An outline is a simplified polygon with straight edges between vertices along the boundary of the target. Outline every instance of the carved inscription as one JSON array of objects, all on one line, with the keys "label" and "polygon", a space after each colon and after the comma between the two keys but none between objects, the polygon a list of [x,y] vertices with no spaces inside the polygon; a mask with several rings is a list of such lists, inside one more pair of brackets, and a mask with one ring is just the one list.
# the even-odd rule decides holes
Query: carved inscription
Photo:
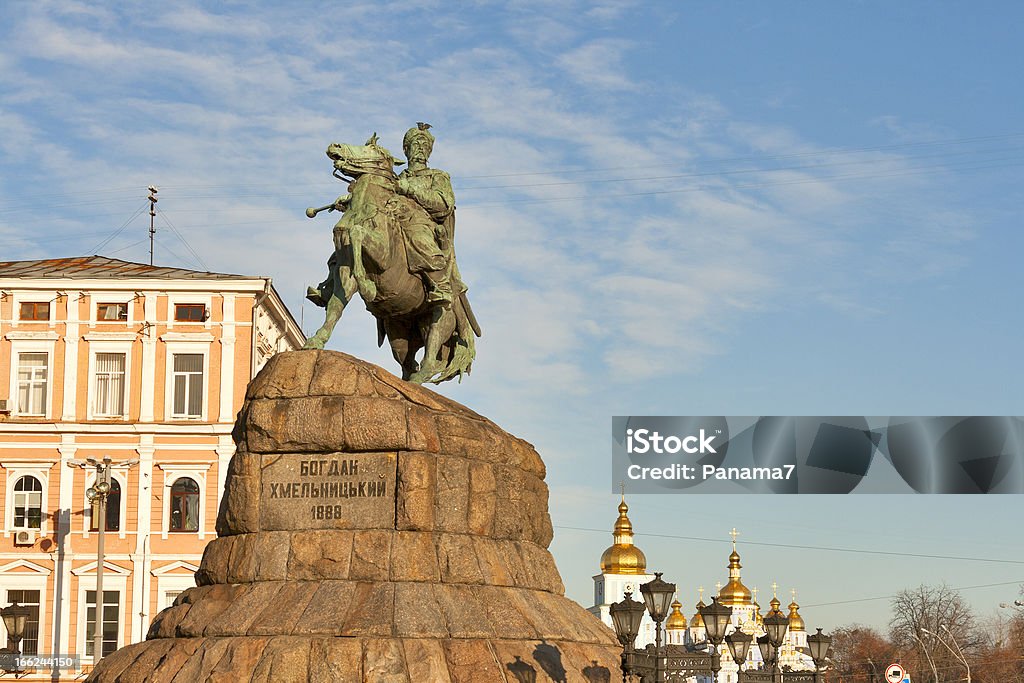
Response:
[{"label": "carved inscription", "polygon": [[363,454],[297,455],[271,455],[263,457],[261,504],[261,522],[263,530],[317,529],[390,528],[394,526],[396,465],[396,455],[392,453],[367,453]]}]

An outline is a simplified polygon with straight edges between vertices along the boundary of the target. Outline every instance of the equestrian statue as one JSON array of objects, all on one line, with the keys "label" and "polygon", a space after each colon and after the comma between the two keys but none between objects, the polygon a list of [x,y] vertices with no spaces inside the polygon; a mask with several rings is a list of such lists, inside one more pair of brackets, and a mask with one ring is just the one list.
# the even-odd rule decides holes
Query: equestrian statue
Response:
[{"label": "equestrian statue", "polygon": [[376,133],[362,146],[333,143],[327,149],[336,177],[349,183],[348,192],[329,205],[305,210],[311,219],[323,210],[343,213],[334,228],[334,250],[328,261],[328,277],[315,288],[309,287],[306,298],[327,311],[324,324],[306,343],[305,348],[322,349],[349,302],[357,292],[377,321],[379,346],[387,339],[407,381],[439,383],[469,373],[475,356],[475,338],[482,334],[466,295],[467,289],[460,276],[454,253],[455,202],[450,179],[446,172],[426,166],[435,140],[428,124],[420,123],[405,134],[402,144],[409,166],[398,175],[393,167],[404,164],[378,143]]}]

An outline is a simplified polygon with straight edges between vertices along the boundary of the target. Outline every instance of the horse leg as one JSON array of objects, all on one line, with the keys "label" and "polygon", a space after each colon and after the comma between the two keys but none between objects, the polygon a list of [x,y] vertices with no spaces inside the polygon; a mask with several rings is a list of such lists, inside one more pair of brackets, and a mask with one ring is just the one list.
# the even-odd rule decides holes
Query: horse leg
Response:
[{"label": "horse leg", "polygon": [[442,343],[449,337],[454,329],[454,312],[449,307],[434,306],[429,313],[431,317],[428,325],[424,348],[423,358],[419,365],[419,370],[410,377],[410,381],[417,383],[422,383],[430,380],[444,369],[444,364],[439,355]]},{"label": "horse leg", "polygon": [[376,285],[368,279],[363,261],[363,242],[367,235],[367,230],[362,224],[353,224],[348,228],[352,257],[352,273],[360,295],[366,303],[370,303],[376,298],[377,292]]},{"label": "horse leg", "polygon": [[394,357],[402,368],[402,379],[408,381],[418,368],[418,364],[415,358],[420,342],[419,336],[414,326],[407,323],[402,323],[393,320],[385,322],[385,329]]},{"label": "horse leg", "polygon": [[335,326],[342,316],[344,309],[351,300],[357,289],[356,281],[347,265],[336,269],[333,275],[334,281],[330,297],[326,304],[326,315],[324,323],[314,335],[308,339],[303,347],[305,349],[323,349],[331,335]]}]

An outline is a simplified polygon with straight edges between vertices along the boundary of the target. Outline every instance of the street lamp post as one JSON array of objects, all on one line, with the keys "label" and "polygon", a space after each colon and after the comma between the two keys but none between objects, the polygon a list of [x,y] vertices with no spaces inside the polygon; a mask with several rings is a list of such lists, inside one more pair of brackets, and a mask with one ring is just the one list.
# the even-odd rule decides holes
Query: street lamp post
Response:
[{"label": "street lamp post", "polygon": [[740,629],[736,629],[733,633],[725,637],[728,646],[733,659],[737,666],[737,672],[741,671],[743,665],[746,661],[748,652],[753,639],[752,635],[745,632]]},{"label": "street lamp post", "polygon": [[933,672],[933,681],[938,682],[938,674],[934,662],[931,657],[928,648],[920,637],[912,630],[911,635],[919,642]]},{"label": "street lamp post", "polygon": [[[30,611],[29,607],[21,606],[15,601],[11,605],[0,610],[0,614],[12,645],[12,649],[8,654],[17,657],[20,653],[19,644],[24,636]],[[19,673],[20,668],[14,660],[11,668],[4,671]]]},{"label": "street lamp post", "polygon": [[766,633],[764,637],[758,640],[758,644],[764,659],[772,665],[772,678],[774,682],[779,679],[780,669],[778,661],[778,652],[784,640],[789,621],[787,616],[780,610],[777,598],[773,598],[772,603],[773,608],[764,618],[764,626]]},{"label": "street lamp post", "polygon": [[819,681],[821,674],[821,669],[824,664],[829,652],[832,638],[822,633],[822,629],[818,628],[816,633],[807,637],[807,643],[811,658],[815,665],[815,682]]},{"label": "street lamp post", "polygon": [[720,662],[719,647],[725,638],[725,634],[732,614],[732,607],[718,603],[718,596],[714,596],[711,604],[699,609],[704,624],[707,637],[712,645],[712,664],[714,679],[717,683],[720,669]]},{"label": "street lamp post", "polygon": [[971,683],[971,673],[968,661],[948,626],[944,624],[940,627],[945,629],[956,648],[955,652],[944,639],[938,634],[922,627],[922,631],[935,637],[940,642],[965,666],[966,672],[966,682]]},{"label": "street lamp post", "polygon": [[676,585],[661,580],[662,572],[655,572],[655,579],[642,585],[640,589],[646,608],[655,624],[656,637],[655,650],[656,654],[655,663],[655,683],[664,683],[664,659],[662,651],[662,638],[661,625],[669,611],[671,601],[676,590]]},{"label": "street lamp post", "polygon": [[103,632],[103,616],[104,596],[103,589],[105,546],[105,535],[107,515],[107,498],[111,490],[111,469],[117,467],[128,468],[138,463],[138,458],[120,463],[113,463],[109,456],[105,456],[100,460],[88,458],[85,462],[74,460],[68,462],[68,466],[84,468],[93,467],[96,471],[96,481],[86,492],[87,499],[95,505],[96,523],[98,532],[97,547],[96,591],[93,643],[93,661],[97,662],[102,658]]},{"label": "street lamp post", "polygon": [[633,652],[635,642],[645,610],[644,603],[632,600],[632,591],[626,591],[623,601],[610,605],[610,613],[618,640],[623,647],[623,653],[621,657],[621,666],[623,677],[623,683],[627,681],[627,672],[630,668],[630,658]]}]

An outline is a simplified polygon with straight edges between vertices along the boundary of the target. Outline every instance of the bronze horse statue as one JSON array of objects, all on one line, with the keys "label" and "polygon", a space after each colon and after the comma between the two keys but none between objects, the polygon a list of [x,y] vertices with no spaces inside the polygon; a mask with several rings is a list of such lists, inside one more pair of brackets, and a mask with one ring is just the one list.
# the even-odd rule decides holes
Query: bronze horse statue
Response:
[{"label": "bronze horse statue", "polygon": [[[316,288],[309,288],[307,298],[326,309],[325,322],[306,343],[304,348],[322,349],[352,298],[357,292],[377,321],[379,346],[388,339],[395,358],[401,366],[403,379],[417,383],[430,382],[437,383],[469,373],[475,356],[475,339],[481,333],[464,292],[447,307],[427,304],[424,282],[409,269],[404,227],[414,221],[431,221],[427,211],[415,201],[397,192],[397,177],[393,167],[400,164],[386,149],[378,145],[375,133],[363,146],[331,143],[326,154],[333,161],[335,177],[349,182],[349,193],[330,205],[305,211],[310,218],[324,210],[344,212],[334,229],[334,251],[328,261],[329,276]],[[422,348],[424,356],[417,362],[416,355]]]}]

